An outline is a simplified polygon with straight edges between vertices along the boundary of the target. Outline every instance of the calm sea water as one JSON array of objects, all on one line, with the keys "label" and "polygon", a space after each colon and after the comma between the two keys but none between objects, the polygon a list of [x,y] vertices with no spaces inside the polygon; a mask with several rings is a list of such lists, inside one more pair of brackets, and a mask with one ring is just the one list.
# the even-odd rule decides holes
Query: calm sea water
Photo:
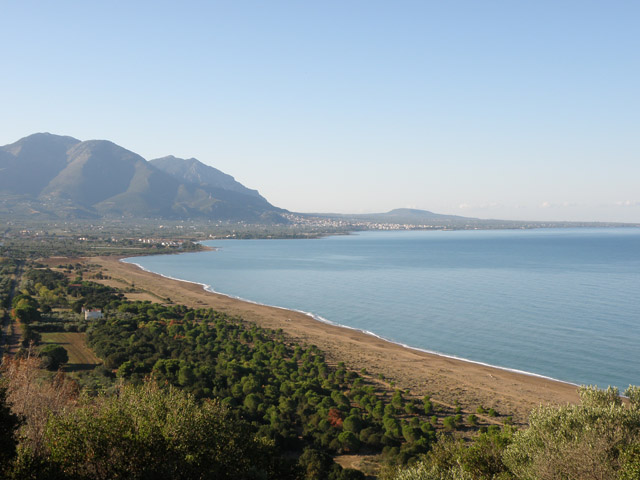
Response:
[{"label": "calm sea water", "polygon": [[217,240],[204,243],[220,249],[216,251],[164,256],[142,257],[127,260],[162,275],[205,284],[215,291],[251,301],[305,311],[325,320],[370,332],[390,340],[413,347],[580,384],[614,385],[623,389],[640,380],[640,228],[619,229],[553,229],[543,230],[370,232],[311,240]]}]

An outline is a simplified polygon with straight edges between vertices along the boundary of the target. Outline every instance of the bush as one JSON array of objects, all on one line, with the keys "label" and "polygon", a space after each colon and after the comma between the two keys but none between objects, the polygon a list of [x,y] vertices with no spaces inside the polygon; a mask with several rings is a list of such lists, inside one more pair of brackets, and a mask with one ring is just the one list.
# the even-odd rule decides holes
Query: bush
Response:
[{"label": "bush", "polygon": [[105,480],[115,478],[194,479],[205,478],[228,479],[263,478],[268,472],[273,449],[266,441],[255,438],[245,423],[235,419],[217,401],[207,401],[200,406],[193,397],[173,388],[162,389],[149,381],[140,386],[124,386],[118,396],[102,396],[95,400],[85,399],[81,406],[60,416],[50,416],[45,432],[50,464],[75,478]]},{"label": "bush", "polygon": [[362,421],[359,417],[355,415],[351,415],[344,420],[343,425],[343,430],[358,434],[362,427]]},{"label": "bush", "polygon": [[451,431],[456,429],[456,422],[454,417],[452,416],[448,416],[443,419],[443,425],[446,430]]},{"label": "bush", "polygon": [[55,344],[50,344],[43,347],[40,351],[40,356],[42,361],[45,368],[52,371],[58,370],[62,364],[68,363],[68,354],[65,348],[59,345]]},{"label": "bush", "polygon": [[[570,405],[563,407],[539,407],[531,413],[529,428],[516,434],[513,442],[504,455],[505,463],[518,478],[579,478],[583,479],[614,478],[625,478],[622,473],[640,470],[640,456],[637,447],[640,443],[640,405],[632,400],[629,405],[623,405],[616,389],[600,390],[589,386],[580,390],[581,405]],[[635,475],[626,478],[639,478]]]},{"label": "bush", "polygon": [[5,468],[13,458],[15,454],[17,445],[16,430],[20,422],[19,417],[12,413],[8,405],[7,398],[7,389],[5,383],[0,383],[0,474],[4,473]]},{"label": "bush", "polygon": [[358,450],[360,446],[360,442],[358,438],[354,433],[349,431],[345,431],[338,435],[338,439],[341,445],[343,450],[346,451],[354,452]]},{"label": "bush", "polygon": [[298,460],[298,465],[303,474],[303,478],[307,480],[324,480],[328,477],[334,463],[331,457],[327,453],[311,448],[306,448]]}]

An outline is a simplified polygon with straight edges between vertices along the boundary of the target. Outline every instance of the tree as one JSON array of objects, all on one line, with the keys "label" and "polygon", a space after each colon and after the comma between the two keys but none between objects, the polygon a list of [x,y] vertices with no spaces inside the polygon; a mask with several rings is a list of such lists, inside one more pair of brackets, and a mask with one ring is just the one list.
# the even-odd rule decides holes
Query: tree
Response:
[{"label": "tree", "polygon": [[271,472],[273,446],[269,441],[255,437],[247,424],[235,419],[218,401],[206,401],[201,405],[191,396],[173,387],[163,389],[150,380],[139,386],[123,386],[117,396],[102,395],[95,400],[84,396],[80,407],[49,419],[45,436],[50,463],[72,478],[105,480],[115,478],[142,479],[190,479],[213,478],[224,480],[267,478]]},{"label": "tree", "polygon": [[59,345],[55,344],[50,344],[43,347],[40,351],[40,357],[42,361],[45,368],[52,371],[58,370],[61,366],[69,361],[68,354],[65,348]]},{"label": "tree", "polygon": [[348,431],[344,431],[338,435],[338,439],[342,446],[343,450],[348,451],[357,451],[360,446],[360,442],[357,436],[352,432]]},{"label": "tree", "polygon": [[15,307],[14,312],[15,318],[21,322],[21,323],[26,325],[32,322],[38,321],[40,318],[40,313],[36,307],[32,305],[28,304],[24,304],[21,302]]},{"label": "tree", "polygon": [[560,478],[601,479],[625,478],[622,474],[640,470],[640,407],[635,389],[630,389],[630,400],[628,404],[623,404],[616,389],[599,390],[593,386],[580,389],[581,404],[561,407],[539,407],[531,413],[529,428],[516,434],[513,441],[504,454],[504,462],[518,478],[543,480]]},{"label": "tree", "polygon": [[39,332],[35,331],[30,325],[24,325],[22,329],[22,341],[21,343],[24,348],[28,348],[32,343],[35,345],[39,344],[41,340],[41,336]]},{"label": "tree", "polygon": [[451,416],[448,416],[443,419],[443,425],[445,429],[449,431],[457,429],[456,428],[456,422],[455,417]]},{"label": "tree", "polygon": [[[1,370],[2,380],[7,388],[7,402],[11,407],[12,412],[20,418],[22,423],[19,433],[20,444],[18,450],[18,460],[21,460],[21,454],[39,457],[44,451],[44,433],[48,419],[75,405],[77,396],[77,385],[74,381],[70,380],[61,372],[57,372],[51,381],[42,381],[41,359],[32,355],[30,348],[24,357],[4,357]],[[32,462],[28,461],[20,463],[25,465],[28,471]],[[36,478],[33,476],[24,476],[24,478]],[[16,478],[22,478],[19,474]]]},{"label": "tree", "polygon": [[401,390],[397,389],[396,390],[392,398],[392,405],[398,409],[402,408],[404,400],[402,394]]},{"label": "tree", "polygon": [[4,473],[5,468],[15,455],[17,442],[16,435],[16,430],[20,422],[19,417],[12,412],[8,404],[7,397],[7,390],[6,381],[0,384],[0,474]]},{"label": "tree", "polygon": [[344,420],[343,425],[343,430],[353,432],[357,434],[361,430],[362,426],[362,420],[356,415],[351,415]]},{"label": "tree", "polygon": [[183,365],[180,369],[178,375],[178,383],[183,386],[188,386],[192,384],[196,379],[192,369],[187,365]]},{"label": "tree", "polygon": [[302,471],[304,476],[303,478],[307,480],[323,480],[328,478],[334,464],[332,458],[325,452],[310,448],[305,448],[298,460],[298,465]]},{"label": "tree", "polygon": [[440,435],[432,450],[428,453],[425,460],[418,463],[411,467],[400,469],[393,478],[397,480],[499,480],[512,479],[502,461],[502,455],[506,447],[511,442],[512,432],[509,428],[502,431],[479,434],[470,445],[459,438],[455,438],[450,435]]}]

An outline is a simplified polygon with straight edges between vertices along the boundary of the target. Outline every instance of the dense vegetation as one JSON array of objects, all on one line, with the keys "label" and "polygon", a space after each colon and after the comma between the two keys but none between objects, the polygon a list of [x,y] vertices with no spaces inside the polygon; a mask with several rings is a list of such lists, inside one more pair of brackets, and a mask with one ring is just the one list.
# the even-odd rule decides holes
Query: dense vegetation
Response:
[{"label": "dense vegetation", "polygon": [[254,326],[247,328],[238,321],[209,309],[191,310],[181,306],[167,306],[138,302],[114,301],[105,307],[106,317],[87,329],[89,344],[104,361],[104,366],[120,377],[138,382],[150,375],[158,381],[179,387],[199,398],[219,398],[239,416],[248,420],[265,436],[272,439],[281,448],[299,450],[306,445],[332,452],[384,451],[390,457],[397,457],[402,464],[416,453],[425,453],[436,436],[434,426],[425,419],[424,403],[405,402],[402,392],[397,390],[390,401],[380,395],[355,372],[346,370],[342,363],[333,369],[328,365],[321,351],[314,347],[288,346],[281,332],[269,332]]},{"label": "dense vegetation", "polygon": [[[293,344],[281,331],[265,330],[210,309],[191,309],[182,305],[127,301],[122,291],[88,280],[88,264],[63,262],[54,271],[30,261],[23,270],[24,261],[0,258],[0,301],[20,327],[23,346],[12,359],[4,358],[0,386],[0,472],[5,478],[72,479],[145,478],[288,479],[364,479],[363,473],[338,466],[333,457],[345,453],[378,454],[387,466],[379,473],[382,478],[402,480],[447,479],[640,479],[640,389],[630,388],[628,402],[622,402],[615,390],[582,389],[582,404],[563,407],[542,407],[532,412],[529,427],[519,431],[509,426],[479,426],[479,417],[443,408],[426,397],[419,399],[402,390],[389,388],[367,373],[350,371],[342,363],[330,364],[317,346]],[[65,347],[41,340],[53,331],[86,336],[87,342],[103,363],[92,370],[67,375],[55,371],[69,360]],[[85,321],[81,308],[101,308],[104,318]],[[478,415],[496,415],[478,406]]]},{"label": "dense vegetation", "polygon": [[[148,381],[178,389],[199,405],[208,405],[210,401],[218,401],[226,416],[271,446],[270,458],[299,459],[293,463],[282,460],[277,478],[285,475],[297,478],[358,478],[359,472],[344,470],[334,463],[331,456],[341,453],[381,453],[389,464],[403,464],[430,449],[439,421],[428,398],[419,401],[408,398],[404,391],[383,389],[366,374],[347,370],[343,364],[329,365],[321,351],[313,346],[292,345],[281,332],[267,331],[209,309],[190,309],[184,306],[127,301],[118,290],[81,278],[87,267],[80,264],[61,264],[56,271],[46,268],[30,268],[24,274],[18,291],[12,300],[12,315],[21,325],[23,336],[19,357],[30,358],[36,345],[41,367],[54,371],[69,359],[63,346],[49,344],[38,347],[43,335],[52,332],[85,332],[88,343],[104,364],[76,377],[85,390],[101,398],[121,383],[144,386]],[[40,475],[49,475],[60,462],[53,457],[53,451],[46,443],[37,449],[20,450],[18,465],[35,463],[42,466]],[[79,314],[82,307],[102,309],[104,318],[87,321]],[[50,419],[43,431],[62,432],[48,429],[62,413]],[[453,428],[462,424],[460,419]]]},{"label": "dense vegetation", "polygon": [[16,272],[17,266],[17,262],[13,259],[6,257],[0,257],[0,309],[7,309],[10,307],[9,298],[13,283],[13,277]]},{"label": "dense vegetation", "polygon": [[141,254],[158,254],[195,251],[202,249],[200,245],[188,240],[181,241],[180,245],[160,239],[149,239],[147,243],[131,238],[113,238],[109,235],[84,237],[80,240],[69,235],[51,234],[47,232],[41,232],[37,234],[6,236],[0,248],[0,255],[14,259],[35,259],[44,257],[59,256],[63,255],[67,256]]},{"label": "dense vegetation", "polygon": [[601,390],[591,387],[584,387],[580,389],[581,404],[558,407],[542,406],[532,411],[528,428],[518,431],[508,429],[481,434],[470,444],[450,438],[441,440],[425,459],[410,467],[401,469],[395,476],[395,480],[469,480],[484,479],[553,480],[557,479],[596,480],[614,479],[629,480],[640,478],[640,388],[631,386],[627,391],[628,403],[623,403],[616,389]]}]

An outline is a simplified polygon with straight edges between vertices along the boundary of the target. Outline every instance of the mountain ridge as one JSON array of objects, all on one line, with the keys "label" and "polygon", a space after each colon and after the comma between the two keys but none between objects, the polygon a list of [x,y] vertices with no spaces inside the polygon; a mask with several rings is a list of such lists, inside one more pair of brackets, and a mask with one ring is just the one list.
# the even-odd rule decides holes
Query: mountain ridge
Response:
[{"label": "mountain ridge", "polygon": [[223,172],[211,166],[205,164],[195,158],[184,159],[171,155],[154,159],[148,161],[154,166],[162,170],[178,179],[199,185],[206,185],[227,190],[234,191],[266,200],[256,190],[248,188],[236,181],[234,177]]},{"label": "mountain ridge", "polygon": [[[28,203],[28,209],[46,212],[53,217],[58,210],[61,217],[75,216],[74,212],[97,217],[114,216],[156,218],[195,218],[212,220],[275,223],[288,223],[281,215],[285,210],[273,206],[256,191],[245,187],[230,176],[195,159],[187,161],[172,156],[164,157],[165,162],[155,162],[165,168],[159,168],[136,153],[107,140],[95,140],[81,141],[72,137],[43,133],[37,133],[0,148],[0,193],[9,207],[18,210]],[[182,166],[186,161],[202,178],[190,178]],[[216,174],[220,179],[216,185]]]}]

